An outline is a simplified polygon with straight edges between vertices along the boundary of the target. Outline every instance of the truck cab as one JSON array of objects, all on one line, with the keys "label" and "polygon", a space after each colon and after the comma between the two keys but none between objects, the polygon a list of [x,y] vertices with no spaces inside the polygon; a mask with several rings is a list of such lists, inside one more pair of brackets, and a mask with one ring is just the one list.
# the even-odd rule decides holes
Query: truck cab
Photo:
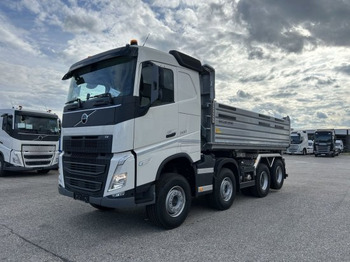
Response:
[{"label": "truck cab", "polygon": [[26,171],[35,170],[40,173],[46,173],[52,169],[58,169],[58,143],[60,130],[58,116],[51,113],[37,111],[17,109],[0,109],[0,169],[0,174],[4,175],[6,171]]},{"label": "truck cab", "polygon": [[335,141],[335,130],[333,129],[319,129],[315,131],[314,138],[314,153],[315,157],[322,155],[328,156],[332,156],[333,157],[339,155],[339,150],[336,146]]},{"label": "truck cab", "polygon": [[307,131],[292,131],[290,135],[290,145],[287,149],[286,153],[289,154],[299,154],[306,155],[308,152],[308,146],[309,148],[308,139],[308,134],[305,132]]}]

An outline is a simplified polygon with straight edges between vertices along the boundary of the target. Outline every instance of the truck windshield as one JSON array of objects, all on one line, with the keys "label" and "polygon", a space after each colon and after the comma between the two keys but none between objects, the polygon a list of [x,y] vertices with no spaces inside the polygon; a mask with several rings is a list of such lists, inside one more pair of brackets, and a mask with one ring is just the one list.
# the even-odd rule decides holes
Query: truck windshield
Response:
[{"label": "truck windshield", "polygon": [[112,97],[125,96],[129,96],[133,94],[134,77],[136,65],[136,58],[132,57],[119,57],[92,64],[77,70],[73,74],[67,98],[67,102],[81,101],[85,101],[104,94],[107,94]]},{"label": "truck windshield", "polygon": [[24,133],[48,134],[53,134],[57,135],[59,132],[59,126],[58,119],[56,118],[39,117],[35,116],[25,115],[20,114],[22,115],[16,115],[15,117],[15,121],[14,125],[15,129]]},{"label": "truck windshield", "polygon": [[331,142],[332,134],[330,133],[315,133],[315,141],[318,142]]},{"label": "truck windshield", "polygon": [[293,135],[289,138],[291,139],[291,144],[300,144],[302,142],[300,138],[300,135]]}]

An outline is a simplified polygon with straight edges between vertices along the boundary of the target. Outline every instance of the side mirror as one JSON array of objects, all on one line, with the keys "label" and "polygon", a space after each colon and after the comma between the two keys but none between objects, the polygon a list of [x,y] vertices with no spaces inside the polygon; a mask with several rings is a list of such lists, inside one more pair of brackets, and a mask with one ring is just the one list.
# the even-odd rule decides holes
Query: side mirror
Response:
[{"label": "side mirror", "polygon": [[141,106],[146,106],[148,107],[152,105],[159,97],[159,67],[154,64],[151,62],[147,62],[143,64],[142,72],[140,86],[140,100]]}]

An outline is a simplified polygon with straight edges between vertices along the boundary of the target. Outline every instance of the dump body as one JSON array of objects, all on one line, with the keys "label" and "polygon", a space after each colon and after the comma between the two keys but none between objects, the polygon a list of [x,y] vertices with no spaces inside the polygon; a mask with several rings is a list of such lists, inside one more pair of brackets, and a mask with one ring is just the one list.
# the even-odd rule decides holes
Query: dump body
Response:
[{"label": "dump body", "polygon": [[289,117],[281,119],[253,112],[222,104],[214,101],[212,105],[213,109],[212,114],[206,118],[210,119],[210,125],[206,128],[207,134],[206,136],[207,140],[204,146],[205,149],[216,150],[222,149],[256,151],[279,151],[284,150],[289,146],[290,122]]}]

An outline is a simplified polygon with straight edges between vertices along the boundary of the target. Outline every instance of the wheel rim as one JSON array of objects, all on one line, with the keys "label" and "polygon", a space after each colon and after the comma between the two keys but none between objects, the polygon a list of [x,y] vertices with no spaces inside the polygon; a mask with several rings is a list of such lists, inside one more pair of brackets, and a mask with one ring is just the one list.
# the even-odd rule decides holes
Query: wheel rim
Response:
[{"label": "wheel rim", "polygon": [[176,217],[180,215],[181,214],[185,207],[186,199],[185,193],[183,188],[179,186],[174,186],[168,193],[166,199],[166,204],[165,202],[167,214],[168,213],[171,217]]},{"label": "wheel rim", "polygon": [[224,178],[221,184],[220,189],[220,193],[222,200],[227,201],[229,201],[231,199],[233,191],[233,187],[232,182],[230,178],[226,177],[227,178]]},{"label": "wheel rim", "polygon": [[266,171],[264,171],[261,173],[260,180],[260,185],[262,190],[265,191],[267,189],[268,185],[268,176]]},{"label": "wheel rim", "polygon": [[283,174],[282,169],[279,165],[276,169],[276,180],[279,185],[281,183],[283,179]]}]

